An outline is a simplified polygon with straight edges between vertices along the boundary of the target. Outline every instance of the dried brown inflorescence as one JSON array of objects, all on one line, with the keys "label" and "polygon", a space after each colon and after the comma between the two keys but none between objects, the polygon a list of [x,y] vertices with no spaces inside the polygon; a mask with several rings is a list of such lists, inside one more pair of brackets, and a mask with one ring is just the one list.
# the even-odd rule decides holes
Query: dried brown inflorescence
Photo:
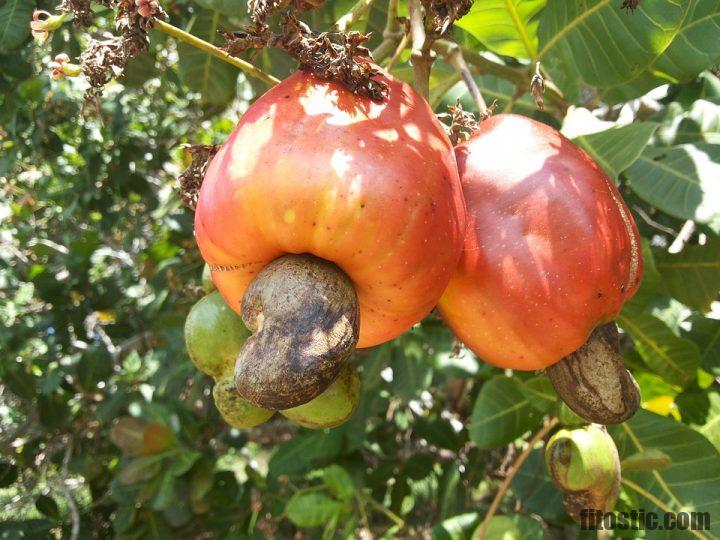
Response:
[{"label": "dried brown inflorescence", "polygon": [[[92,39],[80,57],[82,70],[88,79],[91,89],[88,93],[89,99],[97,96],[109,81],[122,75],[126,66],[129,61],[148,49],[149,45],[148,33],[156,18],[164,18],[166,15],[156,0],[105,0],[98,3],[117,9],[115,25],[119,35],[107,34],[103,39]],[[92,22],[92,14],[89,0],[65,0],[57,9],[74,15],[76,23],[88,27]]]},{"label": "dried brown inflorescence", "polygon": [[279,33],[272,32],[268,25],[263,22],[257,22],[254,26],[243,31],[222,33],[228,43],[223,47],[230,55],[237,55],[250,49],[257,49],[270,46],[282,49],[300,62],[301,69],[311,72],[319,78],[340,82],[357,94],[364,95],[376,100],[383,100],[387,89],[384,83],[373,78],[382,72],[370,61],[371,53],[364,45],[370,36],[355,32],[325,32],[315,35],[307,25],[300,21],[292,13],[282,13]]},{"label": "dried brown inflorescence", "polygon": [[[74,23],[78,26],[90,26],[92,23],[94,18],[91,6],[91,0],[63,0],[57,8],[56,10],[73,15]],[[109,2],[105,2],[99,1],[104,5],[109,5]]]},{"label": "dried brown inflorescence", "polygon": [[[464,110],[461,103],[458,100],[455,105],[448,106],[449,112],[437,114],[437,117],[442,121],[446,131],[453,145],[457,145],[460,142],[468,139],[472,132],[476,130],[481,122],[485,120],[491,116],[497,106],[496,100],[488,106],[485,114],[481,115],[479,121],[475,117],[474,113]],[[450,123],[449,125],[444,122],[449,119]]]},{"label": "dried brown inflorescence", "polygon": [[180,196],[183,204],[187,207],[194,211],[196,207],[200,190],[205,173],[210,162],[218,151],[220,147],[215,145],[202,145],[199,144],[187,146],[187,150],[190,154],[192,160],[190,165],[179,177]]},{"label": "dried brown inflorescence", "polygon": [[435,32],[438,37],[442,36],[452,25],[457,20],[468,13],[473,4],[473,0],[423,0],[423,5],[428,19],[427,26]]}]

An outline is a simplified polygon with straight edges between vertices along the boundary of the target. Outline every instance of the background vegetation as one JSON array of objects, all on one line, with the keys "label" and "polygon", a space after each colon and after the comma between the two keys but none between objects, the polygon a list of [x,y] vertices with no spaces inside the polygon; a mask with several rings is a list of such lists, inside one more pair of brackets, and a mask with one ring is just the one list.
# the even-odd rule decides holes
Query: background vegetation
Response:
[{"label": "background vegetation", "polygon": [[[547,414],[558,414],[558,400],[546,378],[534,373],[510,373],[490,367],[459,345],[435,315],[393,342],[358,354],[364,383],[359,410],[348,424],[325,433],[298,429],[280,418],[250,431],[229,430],[212,405],[211,379],[195,371],[184,349],[182,326],[189,307],[199,298],[202,263],[193,240],[192,213],[180,205],[175,179],[187,163],[183,143],[222,143],[243,111],[267,86],[208,56],[153,31],[151,50],[132,62],[124,78],[106,89],[97,109],[83,102],[83,79],[51,80],[46,65],[59,51],[77,57],[87,38],[67,23],[42,47],[32,42],[28,26],[35,7],[53,9],[56,1],[0,0],[0,503],[1,537],[226,538],[396,536],[468,537],[484,516],[511,463]],[[635,13],[621,9],[621,0],[479,0],[453,32],[486,99],[502,111],[525,113],[564,130],[619,183],[643,236],[646,272],[641,290],[620,315],[626,361],[642,386],[643,408],[632,420],[611,430],[625,463],[619,509],[710,511],[714,531],[630,533],[626,536],[718,538],[720,517],[720,85],[714,65],[720,58],[720,0],[643,0]],[[520,469],[490,526],[488,537],[546,538],[581,534],[562,508],[560,492],[549,483],[539,448]],[[247,23],[245,0],[169,0],[163,3],[171,22],[211,42],[219,42],[218,31]],[[432,71],[431,100],[439,113],[459,98],[468,110],[474,107],[458,74],[440,58]],[[301,17],[316,31],[328,29],[353,3],[333,0]],[[373,32],[372,47],[380,43],[387,16],[386,0],[376,0],[354,28]],[[539,112],[527,89],[537,60],[553,82],[545,95],[546,112]],[[280,79],[295,68],[282,52],[264,51],[249,58]],[[111,13],[98,7],[95,34],[112,29]],[[407,49],[392,72],[411,78]]]}]

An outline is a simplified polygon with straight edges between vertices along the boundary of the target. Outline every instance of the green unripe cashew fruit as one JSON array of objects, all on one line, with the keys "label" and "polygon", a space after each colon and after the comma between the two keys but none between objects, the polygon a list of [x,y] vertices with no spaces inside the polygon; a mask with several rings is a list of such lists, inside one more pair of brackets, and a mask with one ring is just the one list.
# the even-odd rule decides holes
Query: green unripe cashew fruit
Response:
[{"label": "green unripe cashew fruit", "polygon": [[595,525],[592,521],[599,514],[595,513],[584,513],[583,510],[602,511],[604,514],[613,510],[618,496],[621,477],[620,461],[616,445],[603,425],[591,424],[585,426],[571,429],[561,429],[552,436],[546,445],[545,452],[545,459],[549,475],[555,485],[563,491],[565,510],[579,523],[586,521],[588,525]]},{"label": "green unripe cashew fruit", "polygon": [[200,371],[216,378],[232,374],[237,356],[250,333],[244,324],[241,317],[228,307],[224,300],[218,292],[213,292],[200,300],[193,306],[185,322],[185,339],[187,350],[193,362]]},{"label": "green unripe cashew fruit", "polygon": [[354,412],[358,404],[360,388],[360,379],[354,366],[346,364],[337,379],[323,392],[318,396],[305,404],[292,408],[280,411],[280,413],[293,422],[307,428],[314,429],[322,429],[336,427],[348,420]]},{"label": "green unripe cashew fruit", "polygon": [[208,264],[204,264],[201,280],[201,285],[204,292],[208,294],[216,290],[214,283],[212,280],[212,276],[210,267]]},{"label": "green unripe cashew fruit", "polygon": [[213,396],[216,407],[227,424],[235,428],[248,428],[256,426],[265,422],[273,416],[275,411],[260,408],[250,403],[239,395],[235,387],[232,375],[219,378],[213,389]]}]

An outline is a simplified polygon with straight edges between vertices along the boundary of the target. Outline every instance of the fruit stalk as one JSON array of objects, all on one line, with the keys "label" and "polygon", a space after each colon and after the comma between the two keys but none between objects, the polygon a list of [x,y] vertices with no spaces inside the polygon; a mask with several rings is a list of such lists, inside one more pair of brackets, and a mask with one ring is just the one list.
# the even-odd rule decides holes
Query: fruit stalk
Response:
[{"label": "fruit stalk", "polygon": [[266,83],[271,86],[280,82],[278,79],[266,73],[259,68],[248,62],[239,58],[232,56],[225,51],[195,36],[157,18],[154,22],[154,28],[162,32],[210,54],[215,57]]}]

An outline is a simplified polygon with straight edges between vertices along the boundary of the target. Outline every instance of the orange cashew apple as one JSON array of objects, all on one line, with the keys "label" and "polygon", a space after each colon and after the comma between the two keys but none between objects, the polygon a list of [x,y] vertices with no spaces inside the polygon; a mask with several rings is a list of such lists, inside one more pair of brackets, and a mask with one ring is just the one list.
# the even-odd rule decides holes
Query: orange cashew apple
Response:
[{"label": "orange cashew apple", "polygon": [[[252,104],[209,166],[199,196],[195,219],[196,239],[218,291],[256,334],[247,341],[246,350],[256,349],[252,363],[240,353],[236,369],[237,388],[244,397],[259,406],[284,410],[310,400],[330,384],[342,368],[336,348],[369,347],[392,339],[428,314],[437,302],[459,260],[465,229],[465,209],[452,146],[428,104],[406,84],[386,74],[379,77],[389,89],[383,102],[359,96],[337,83],[320,80],[300,71],[277,85]],[[252,306],[243,301],[250,284],[268,264],[292,253],[292,278],[285,277],[277,262],[262,278],[283,286],[283,281],[300,280],[310,285],[285,297],[281,286],[266,294],[267,284],[253,288]],[[355,300],[347,293],[344,275],[359,303],[359,333],[352,334],[356,319],[346,314],[353,308],[333,309],[326,300],[342,289],[342,302],[350,306]],[[272,326],[276,334],[295,334],[294,341],[272,351],[259,336],[264,330],[268,336]],[[311,388],[296,397],[302,376],[285,377],[307,370],[309,366],[319,366]],[[297,319],[283,319],[282,333],[273,322],[278,310],[293,311]],[[320,294],[313,285],[325,280],[324,274],[335,284]],[[262,363],[275,362],[275,375],[268,375]],[[250,395],[258,385],[266,385],[264,396]],[[293,360],[300,351],[314,357]],[[284,395],[279,399],[267,395],[274,392]]]}]

